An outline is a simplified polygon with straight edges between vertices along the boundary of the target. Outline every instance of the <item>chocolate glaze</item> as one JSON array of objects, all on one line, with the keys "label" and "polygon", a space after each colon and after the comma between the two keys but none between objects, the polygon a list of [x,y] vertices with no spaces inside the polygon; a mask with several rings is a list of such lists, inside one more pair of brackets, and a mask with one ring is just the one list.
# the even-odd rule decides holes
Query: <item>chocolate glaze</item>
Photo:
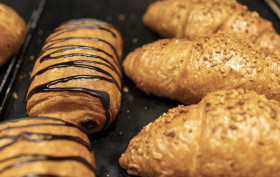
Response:
[{"label": "chocolate glaze", "polygon": [[[81,40],[79,39],[84,40],[91,40],[104,43],[108,45],[113,51],[116,57],[117,56],[118,56],[117,52],[114,46],[108,42],[102,39],[97,38],[85,37],[68,37],[64,38],[61,38],[49,41],[47,44],[50,43],[52,44],[47,45],[44,49],[44,51],[49,50],[49,48],[56,44],[64,42],[70,40],[77,40],[75,39]],[[45,59],[41,58],[40,61],[41,62],[42,62],[47,59]]]},{"label": "chocolate glaze", "polygon": [[24,118],[11,119],[1,122],[0,121],[0,126],[4,124],[10,123],[14,123],[19,122],[23,120],[29,120],[27,121],[31,120],[30,121],[38,119],[39,120],[50,120],[59,122],[64,123],[68,123],[74,125],[74,124],[67,122],[61,119],[54,118],[48,117],[22,117]]},{"label": "chocolate glaze", "polygon": [[28,175],[20,176],[15,176],[18,177],[67,177],[65,176],[61,176],[60,174],[60,176],[52,174],[26,174]]},{"label": "chocolate glaze", "polygon": [[[108,28],[104,27],[106,26],[110,27],[105,23],[94,20],[87,19],[83,20],[70,21],[70,23],[66,23],[58,28],[56,30],[54,34],[48,38],[44,47],[40,54],[40,58],[39,62],[43,62],[49,60],[64,58],[69,58],[79,56],[88,58],[91,60],[76,60],[63,62],[52,65],[42,69],[33,75],[30,80],[30,85],[35,77],[46,72],[47,71],[56,68],[77,67],[94,70],[106,76],[107,77],[96,75],[75,75],[51,81],[35,87],[31,90],[29,92],[26,97],[26,103],[35,93],[50,92],[61,92],[65,91],[74,92],[80,92],[88,94],[94,97],[99,98],[105,110],[105,114],[106,118],[104,128],[106,128],[110,121],[110,115],[109,111],[110,101],[110,97],[108,93],[104,91],[95,90],[84,88],[75,87],[59,88],[55,88],[56,83],[64,83],[76,79],[96,79],[103,80],[109,82],[114,83],[121,93],[121,85],[117,81],[111,74],[100,67],[100,66],[104,66],[110,70],[117,74],[118,80],[122,79],[120,69],[121,64],[116,50],[112,44],[105,40],[97,38],[73,36],[74,37],[65,37],[53,39],[53,38],[58,37],[63,34],[78,30],[84,29],[101,30],[109,32],[116,39],[116,34]],[[104,43],[111,48],[114,54],[115,58],[110,54],[102,49],[89,46],[81,45],[75,45],[75,40],[92,40],[98,42]],[[78,53],[74,53],[74,51],[80,49],[87,49],[96,51],[104,54],[109,57],[113,60],[114,64],[113,64],[108,60],[96,54]],[[96,126],[92,126],[93,124],[87,124],[81,123],[85,128],[90,130],[96,128]],[[70,45],[56,46],[62,43],[67,41],[71,41],[73,43]],[[70,51],[73,53],[60,55],[52,56],[55,54],[66,51]],[[43,54],[52,49],[55,50],[50,53],[46,55]],[[87,64],[95,64],[93,65],[89,65]],[[50,86],[54,86],[51,89]],[[97,123],[94,121],[94,125]]]},{"label": "chocolate glaze", "polygon": [[[101,52],[107,56],[114,60],[114,62],[118,67],[117,69],[115,67],[113,64],[106,59],[102,57],[98,56],[99,57],[92,57],[95,55],[84,54],[85,57],[90,57],[97,58],[107,63],[113,68],[114,68],[117,70],[118,69],[119,71],[120,63],[119,59],[115,59],[114,56],[113,56],[107,52],[101,49],[94,47],[85,46],[73,45],[69,45],[65,46],[61,46],[53,47],[48,48],[48,50],[57,49],[59,49],[43,57],[43,58],[50,59],[56,59],[59,57],[55,58],[55,57],[50,58],[52,54],[55,54],[60,52],[71,51],[69,50],[84,49],[91,50]],[[45,50],[42,50],[39,56],[40,58],[47,50],[43,49]],[[83,56],[81,53],[80,56]],[[96,54],[95,56],[97,56]]]},{"label": "chocolate glaze", "polygon": [[37,119],[38,120],[47,120],[56,121],[59,123],[45,123],[31,124],[19,126],[10,126],[6,128],[2,129],[0,129],[0,133],[5,131],[8,130],[13,129],[24,128],[36,126],[52,125],[57,126],[65,126],[74,127],[78,129],[84,133],[82,129],[80,129],[80,127],[76,125],[65,121],[61,119],[52,118],[44,117],[24,117],[26,118],[14,119],[7,121],[1,122],[0,125],[6,124],[9,123],[15,123],[24,120],[32,121]]},{"label": "chocolate glaze", "polygon": [[[95,174],[95,170],[91,164],[86,160],[85,159],[78,156],[66,156],[60,157],[56,156],[52,156],[37,154],[22,154],[20,155],[14,156],[6,159],[0,160],[0,163],[11,160],[18,159],[17,162],[13,163],[14,164],[9,165],[4,168],[0,170],[0,174],[9,169],[21,166],[28,163],[44,161],[75,161],[80,163],[84,165],[91,171]],[[24,158],[22,161],[21,158]],[[28,160],[25,160],[26,159]]]},{"label": "chocolate glaze", "polygon": [[93,129],[97,127],[98,127],[98,123],[94,120],[85,120],[79,124],[83,126],[83,127],[87,127],[89,129]]},{"label": "chocolate glaze", "polygon": [[13,140],[9,143],[2,146],[0,146],[0,151],[10,146],[15,144],[19,141],[37,142],[48,141],[59,140],[63,140],[72,141],[82,145],[87,148],[91,153],[92,150],[91,145],[80,138],[79,137],[64,135],[59,135],[44,133],[43,133],[24,132],[21,133],[17,135],[9,135],[0,137],[0,141],[2,139],[9,139]]},{"label": "chocolate glaze", "polygon": [[[46,126],[69,126],[64,124],[50,123],[38,123],[40,124],[35,124],[20,126],[12,127],[8,127],[4,129],[2,129],[1,128],[0,133],[8,130],[14,129],[25,128],[31,127]],[[75,127],[77,126],[73,126],[71,127]]]},{"label": "chocolate glaze", "polygon": [[[105,80],[109,82],[113,82],[117,87],[119,90],[120,91],[121,91],[121,87],[116,80],[111,74],[104,70],[98,67],[92,66],[91,65],[79,64],[80,63],[94,63],[96,64],[105,66],[111,69],[111,70],[115,70],[114,69],[107,65],[103,63],[97,61],[79,60],[75,60],[77,61],[72,61],[64,62],[52,65],[45,68],[39,71],[31,77],[30,81],[32,82],[36,76],[42,74],[47,71],[55,68],[59,68],[70,67],[70,66],[74,67],[78,67],[82,68],[91,69],[97,71],[106,75],[110,77],[112,79],[110,79],[103,77],[99,77],[99,79]],[[91,79],[93,78],[88,77]],[[117,72],[116,69],[115,72]],[[70,56],[65,56],[68,57]]]}]

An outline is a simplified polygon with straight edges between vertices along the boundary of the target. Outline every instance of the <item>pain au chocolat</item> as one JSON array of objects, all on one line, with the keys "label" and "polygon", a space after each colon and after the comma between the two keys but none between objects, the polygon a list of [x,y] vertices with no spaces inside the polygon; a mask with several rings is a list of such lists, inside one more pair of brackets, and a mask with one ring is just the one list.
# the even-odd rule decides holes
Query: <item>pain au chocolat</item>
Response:
[{"label": "pain au chocolat", "polygon": [[27,176],[47,176],[51,177],[60,176],[78,176],[95,177],[95,160],[91,146],[87,135],[80,130],[77,125],[72,124],[59,119],[49,118],[23,118],[4,122],[0,124],[0,176]]},{"label": "pain au chocolat", "polygon": [[29,116],[38,116],[58,118],[71,122],[81,127],[85,132],[92,133],[99,131],[107,127],[116,117],[120,109],[121,97],[121,80],[122,76],[121,69],[121,64],[123,40],[119,32],[111,25],[95,19],[80,19],[68,21],[60,26],[48,37],[36,62],[31,75],[30,84],[26,98],[26,108]]},{"label": "pain au chocolat", "polygon": [[1,31],[0,36],[0,66],[7,62],[9,58],[16,54],[18,52],[24,41],[26,36],[26,25],[24,20],[23,19],[15,10],[8,6],[2,3],[0,3],[0,27]]}]

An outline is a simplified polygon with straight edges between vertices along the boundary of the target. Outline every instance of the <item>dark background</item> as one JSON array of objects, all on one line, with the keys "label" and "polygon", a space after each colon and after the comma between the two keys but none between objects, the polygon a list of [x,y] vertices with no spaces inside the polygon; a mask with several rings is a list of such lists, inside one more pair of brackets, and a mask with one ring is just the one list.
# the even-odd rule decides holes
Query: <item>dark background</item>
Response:
[{"label": "dark background", "polygon": [[[12,86],[4,89],[11,89],[4,105],[0,120],[12,119],[26,116],[25,105],[23,101],[28,86],[29,76],[36,58],[40,51],[44,41],[54,28],[67,20],[81,18],[94,18],[110,22],[121,32],[124,40],[124,57],[131,51],[144,44],[160,39],[160,37],[147,29],[142,23],[142,16],[147,6],[155,0],[47,0],[45,6],[38,23],[33,33],[28,49],[22,54],[23,58]],[[128,177],[125,171],[118,166],[118,159],[125,150],[131,138],[135,136],[140,131],[142,127],[153,121],[170,108],[177,106],[178,102],[154,96],[147,96],[141,91],[135,87],[133,83],[124,76],[123,86],[128,88],[128,92],[123,92],[122,106],[117,120],[105,131],[89,136],[95,153],[97,168],[100,177],[105,177],[109,176],[114,177]],[[276,29],[280,34],[280,22],[276,15],[271,11],[264,1],[260,0],[240,0],[239,2],[248,6],[250,10],[255,10],[263,17],[273,22]],[[2,0],[1,2],[6,4],[12,7],[28,22],[34,9],[38,6],[39,0]],[[9,62],[0,68],[0,82],[1,82],[10,63]],[[8,78],[7,85],[11,82]]]}]

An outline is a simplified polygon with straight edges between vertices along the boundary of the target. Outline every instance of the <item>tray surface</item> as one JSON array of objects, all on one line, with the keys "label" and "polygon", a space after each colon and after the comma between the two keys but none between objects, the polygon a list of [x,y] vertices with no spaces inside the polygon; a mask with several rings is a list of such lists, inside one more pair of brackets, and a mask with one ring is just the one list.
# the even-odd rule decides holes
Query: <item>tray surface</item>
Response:
[{"label": "tray surface", "polygon": [[[12,85],[11,90],[4,108],[1,115],[0,120],[14,119],[26,116],[25,105],[23,101],[27,90],[30,74],[37,56],[39,53],[47,36],[60,24],[68,20],[82,18],[94,18],[110,22],[121,32],[124,40],[124,51],[123,56],[125,57],[129,52],[142,45],[160,39],[160,37],[146,28],[142,23],[142,16],[148,5],[155,0],[58,0],[47,0],[41,16],[32,36],[29,47],[24,54],[24,58],[14,82]],[[124,76],[123,84],[124,88],[121,109],[116,121],[106,130],[89,136],[94,150],[99,177],[105,177],[109,176],[118,177],[129,177],[123,169],[119,166],[118,161],[119,157],[125,150],[131,138],[138,134],[141,128],[154,120],[169,109],[182,103],[154,96],[148,96],[138,89],[135,86],[128,78]],[[239,2],[248,6],[250,10],[255,10],[263,17],[273,22],[275,28],[280,34],[280,23],[277,17],[266,4],[264,1],[244,0],[240,0]],[[1,2],[13,7],[27,22],[30,20],[32,12],[37,5],[39,0],[2,0]],[[1,83],[9,64],[7,62],[0,70],[0,81]]]}]

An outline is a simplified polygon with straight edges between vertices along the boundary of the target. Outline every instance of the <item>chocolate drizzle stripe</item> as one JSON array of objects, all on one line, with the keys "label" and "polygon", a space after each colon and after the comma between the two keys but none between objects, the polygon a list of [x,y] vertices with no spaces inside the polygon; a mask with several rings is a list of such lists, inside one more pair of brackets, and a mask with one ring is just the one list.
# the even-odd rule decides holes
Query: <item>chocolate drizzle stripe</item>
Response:
[{"label": "chocolate drizzle stripe", "polygon": [[114,79],[112,75],[105,71],[97,68],[93,66],[89,65],[79,64],[80,63],[89,63],[101,65],[105,66],[113,71],[118,75],[120,81],[121,77],[120,73],[109,65],[97,61],[79,60],[74,60],[76,61],[72,61],[64,62],[52,65],[45,68],[44,68],[33,75],[30,79],[30,83],[33,81],[36,76],[40,75],[49,70],[56,68],[73,67],[79,67],[83,68],[92,69],[107,75],[107,76],[111,77],[114,82],[119,89],[120,91],[120,86],[116,80],[117,79]]},{"label": "chocolate drizzle stripe", "polygon": [[[111,74],[104,70],[97,67],[91,66],[90,65],[76,64],[76,62],[75,61],[71,61],[69,62],[60,63],[53,65],[52,65],[39,71],[39,73],[36,73],[30,80],[31,83],[35,77],[39,74],[41,74],[46,71],[50,69],[56,68],[71,67],[69,66],[75,67],[79,67],[94,70],[100,73],[107,75],[110,79],[105,78],[105,77],[93,75],[82,75],[70,76],[71,78],[71,80],[76,79],[99,79],[108,81],[114,83],[121,93],[121,87],[116,80]],[[95,62],[97,64],[103,65],[103,63]],[[68,78],[64,78],[62,79],[66,79]],[[69,81],[68,79],[67,81]]]},{"label": "chocolate drizzle stripe", "polygon": [[[118,70],[120,68],[120,64],[119,60],[115,59],[112,55],[105,51],[101,49],[93,47],[86,46],[72,45],[68,45],[66,46],[60,46],[48,48],[48,50],[55,49],[59,49],[61,50],[57,50],[41,58],[47,57],[45,58],[49,59],[50,58],[52,54],[57,54],[55,53],[63,52],[71,50],[82,49],[86,49],[101,52],[105,54],[107,56],[113,59],[114,63],[118,66]],[[98,56],[93,58],[98,58],[105,62],[109,64],[114,68],[115,68],[113,64],[106,59],[102,57]],[[46,51],[47,50],[42,50],[40,53],[38,58],[42,56]],[[95,56],[97,56],[96,54]],[[55,59],[54,57],[53,59]]]},{"label": "chocolate drizzle stripe", "polygon": [[[110,120],[109,105],[110,101],[110,97],[108,93],[106,92],[94,90],[83,88],[49,88],[49,86],[57,83],[58,82],[56,79],[55,81],[41,85],[36,87],[31,90],[26,98],[26,103],[31,97],[31,96],[35,94],[35,93],[46,92],[59,92],[64,91],[79,92],[86,93],[94,97],[95,97],[99,98],[105,110],[105,116],[106,118],[104,126],[106,128],[108,125]],[[70,78],[71,79],[73,79],[74,76]],[[105,78],[104,79],[105,81]]]},{"label": "chocolate drizzle stripe", "polygon": [[53,174],[26,174],[28,175],[20,176],[14,176],[17,177],[71,177],[69,176],[64,176],[58,175],[60,176]]},{"label": "chocolate drizzle stripe", "polygon": [[73,91],[82,92],[86,92],[91,95],[95,97],[99,97],[98,93],[103,91],[98,91],[89,89],[76,87],[68,88],[64,87],[60,88],[49,88],[49,87],[58,83],[63,83],[67,82],[71,80],[78,79],[97,79],[104,80],[110,82],[114,82],[110,79],[105,77],[100,76],[84,75],[74,75],[76,76],[72,76],[55,80],[49,82],[35,87],[30,91],[26,98],[26,103],[34,94],[42,92],[61,91]]},{"label": "chocolate drizzle stripe", "polygon": [[37,119],[40,120],[46,120],[57,121],[59,122],[73,124],[68,122],[67,122],[61,119],[54,118],[48,117],[24,117],[22,118],[12,119],[2,122],[0,122],[0,126],[1,125],[8,123],[16,123],[24,120],[25,121],[32,121]]},{"label": "chocolate drizzle stripe", "polygon": [[[99,42],[102,42],[109,46],[110,46],[110,47],[113,51],[115,55],[115,56],[119,57],[118,56],[117,52],[114,46],[108,42],[102,39],[97,38],[85,37],[69,37],[65,38],[62,38],[49,41],[47,44],[50,43],[52,44],[47,45],[44,49],[44,50],[48,50],[51,47],[59,43],[64,42],[70,40],[82,39],[83,40],[91,40]],[[41,58],[40,62],[43,62]],[[118,62],[120,62],[119,59]]]},{"label": "chocolate drizzle stripe", "polygon": [[20,126],[8,127],[4,129],[2,129],[1,128],[0,133],[8,130],[15,129],[26,128],[30,127],[43,126],[65,126],[69,127],[69,126],[77,128],[79,127],[73,124],[68,124],[70,125],[65,124],[49,123],[39,123],[37,124],[32,124]]},{"label": "chocolate drizzle stripe", "polygon": [[19,141],[38,142],[48,141],[59,140],[63,140],[72,141],[82,145],[87,148],[91,153],[92,150],[91,145],[80,138],[79,137],[64,135],[59,135],[43,133],[42,133],[23,132],[19,134],[14,136],[13,135],[9,135],[0,137],[0,141],[2,139],[12,139],[12,142],[0,147],[0,151],[12,145],[13,145]]},{"label": "chocolate drizzle stripe", "polygon": [[79,30],[88,29],[94,29],[103,30],[108,32],[115,38],[116,38],[116,34],[112,31],[106,28],[100,26],[96,24],[92,24],[94,25],[76,26],[78,27],[74,26],[75,27],[71,26],[70,29],[67,29],[66,26],[62,26],[64,27],[58,31],[55,32],[51,37],[46,40],[46,42],[47,42],[52,39],[56,37],[65,33]]},{"label": "chocolate drizzle stripe", "polygon": [[93,173],[95,173],[95,169],[93,167],[88,161],[83,158],[79,156],[65,156],[59,157],[46,155],[36,154],[22,154],[16,156],[1,160],[0,159],[0,163],[10,160],[16,159],[19,158],[29,158],[29,160],[27,160],[17,161],[16,163],[9,165],[5,167],[0,170],[0,173],[2,173],[7,170],[17,167],[22,166],[22,165],[34,162],[47,161],[75,161],[80,163],[84,165]]},{"label": "chocolate drizzle stripe", "polygon": [[46,51],[45,49],[41,51],[39,57],[45,52],[48,50],[55,49],[59,49],[61,50],[57,50],[51,53],[52,54],[60,52],[68,51],[69,50],[82,49],[86,49],[90,50],[97,51],[101,52],[105,54],[111,58],[113,58],[113,56],[107,52],[101,49],[94,47],[79,45],[65,45],[61,46],[49,47]]},{"label": "chocolate drizzle stripe", "polygon": [[[0,126],[8,123],[11,124],[16,123],[22,121],[32,121],[32,123],[34,123],[33,120],[42,120],[49,121],[47,120],[59,122],[63,124],[60,125],[71,126],[69,127],[74,127],[86,134],[83,129],[82,129],[78,126],[75,124],[73,124],[69,122],[65,121],[61,119],[54,118],[48,117],[23,117],[25,118],[20,118],[16,119],[8,120],[0,123]],[[8,127],[4,129],[11,129],[9,128],[13,129],[13,127]],[[22,125],[25,126],[29,126],[27,125]],[[18,126],[19,128],[22,126]],[[0,132],[2,131],[1,129]]]},{"label": "chocolate drizzle stripe", "polygon": [[40,61],[42,61],[54,59],[64,58],[69,57],[67,58],[72,57],[80,56],[84,57],[95,58],[105,59],[104,58],[97,55],[90,54],[76,53],[72,53],[70,54],[59,55],[57,56],[52,57],[49,55],[45,55],[47,56],[42,57]]}]

